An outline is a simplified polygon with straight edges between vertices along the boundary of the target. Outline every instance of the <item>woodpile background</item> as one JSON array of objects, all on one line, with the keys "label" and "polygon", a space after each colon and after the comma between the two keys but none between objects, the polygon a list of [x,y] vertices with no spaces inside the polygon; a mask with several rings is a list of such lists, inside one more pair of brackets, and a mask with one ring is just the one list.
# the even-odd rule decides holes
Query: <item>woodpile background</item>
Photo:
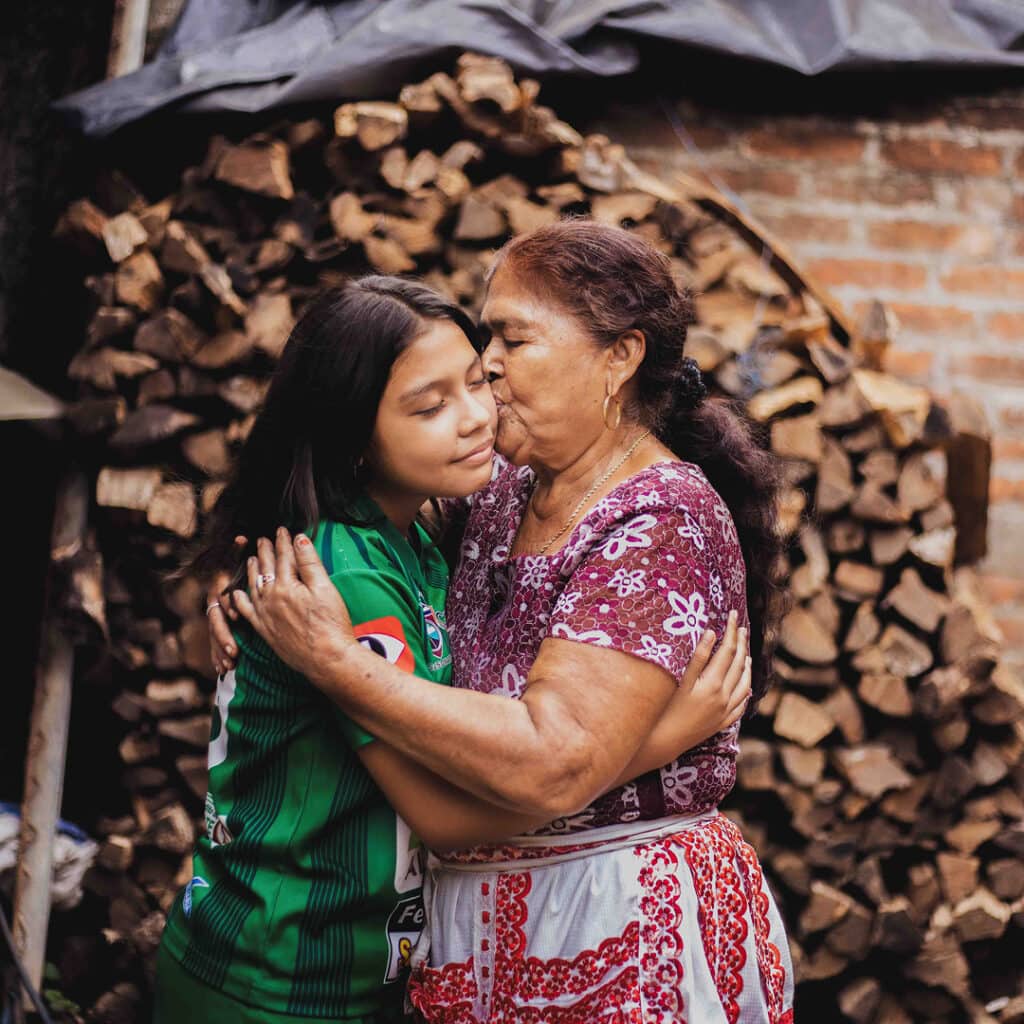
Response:
[{"label": "woodpile background", "polygon": [[90,1004],[92,1020],[144,1019],[154,952],[172,895],[191,877],[190,853],[201,817],[212,682],[199,586],[165,581],[217,494],[235,447],[245,437],[295,317],[317,288],[366,271],[417,275],[475,310],[492,253],[508,236],[576,213],[627,226],[663,250],[698,296],[699,321],[688,347],[720,391],[743,401],[788,467],[781,519],[792,540],[786,571],[793,605],[781,627],[776,684],[743,734],[739,784],[728,806],[761,854],[792,934],[801,1018],[859,1022],[1024,1021],[1024,688],[1000,659],[1000,638],[965,566],[983,552],[989,448],[983,413],[964,399],[945,403],[880,371],[892,326],[881,306],[858,328],[723,196],[692,180],[661,181],[637,170],[620,147],[599,136],[583,137],[537,102],[538,87],[496,60],[465,56],[453,71],[404,88],[397,101],[343,104],[330,120],[288,121],[237,143],[215,136],[202,165],[187,169],[174,195],[147,198],[116,171],[65,212],[57,235],[80,250],[96,308],[69,372],[80,388],[72,419],[97,469],[92,548],[75,558],[72,583],[99,658],[86,685],[109,687],[111,713],[120,723],[123,803],[97,806],[103,849],[87,881],[93,925],[64,938],[56,955],[65,992]]}]

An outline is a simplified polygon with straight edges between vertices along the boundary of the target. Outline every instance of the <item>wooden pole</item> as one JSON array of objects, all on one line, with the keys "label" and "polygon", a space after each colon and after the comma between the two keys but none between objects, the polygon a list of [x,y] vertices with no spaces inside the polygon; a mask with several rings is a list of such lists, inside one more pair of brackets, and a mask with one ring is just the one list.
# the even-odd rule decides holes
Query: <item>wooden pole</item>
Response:
[{"label": "wooden pole", "polygon": [[116,0],[115,4],[110,49],[108,59],[107,78],[115,78],[136,70],[143,64],[149,21],[149,0]]},{"label": "wooden pole", "polygon": [[[37,677],[26,760],[19,857],[15,890],[13,929],[16,948],[33,986],[38,990],[42,979],[50,908],[54,837],[62,798],[70,714],[74,651],[62,627],[60,608],[49,607],[45,619],[39,672]],[[74,553],[81,545],[85,532],[90,489],[84,473],[73,468],[61,482],[56,498],[51,554],[55,561]],[[26,1010],[33,1008],[26,994],[23,1004]]]}]

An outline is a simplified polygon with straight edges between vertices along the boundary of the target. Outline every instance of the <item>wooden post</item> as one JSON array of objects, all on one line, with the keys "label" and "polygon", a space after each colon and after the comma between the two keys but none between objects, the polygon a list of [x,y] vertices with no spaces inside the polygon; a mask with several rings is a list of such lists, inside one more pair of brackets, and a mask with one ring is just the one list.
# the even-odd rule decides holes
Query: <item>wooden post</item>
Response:
[{"label": "wooden post", "polygon": [[149,0],[115,0],[111,44],[108,59],[107,78],[115,78],[136,70],[143,64],[149,21]]},{"label": "wooden post", "polygon": [[[16,879],[13,930],[16,948],[34,988],[39,989],[42,977],[51,900],[54,837],[62,798],[70,714],[74,651],[62,627],[60,608],[49,607],[44,625],[42,649],[33,707],[27,753],[18,867]],[[55,561],[79,549],[85,532],[90,487],[83,472],[72,468],[62,480],[56,499],[51,553]],[[26,994],[23,1006],[32,1009]]]}]

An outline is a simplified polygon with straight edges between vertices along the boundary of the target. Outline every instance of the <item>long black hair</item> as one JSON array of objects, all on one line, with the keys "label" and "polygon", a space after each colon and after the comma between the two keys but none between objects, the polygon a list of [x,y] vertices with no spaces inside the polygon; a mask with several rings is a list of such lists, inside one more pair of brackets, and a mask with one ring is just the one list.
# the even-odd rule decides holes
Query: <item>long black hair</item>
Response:
[{"label": "long black hair", "polygon": [[777,568],[784,545],[776,526],[776,503],[780,480],[779,462],[753,434],[751,423],[738,407],[724,399],[707,399],[695,362],[683,353],[688,327],[697,321],[692,295],[676,283],[669,259],[633,232],[581,218],[560,221],[512,239],[500,251],[490,275],[504,265],[545,291],[583,323],[600,345],[610,345],[627,330],[640,329],[646,338],[646,353],[637,373],[639,416],[675,454],[700,466],[708,480],[727,505],[735,522],[746,569],[746,604],[750,623],[749,648],[752,659],[752,707],[767,689],[771,673],[771,647],[782,602]]},{"label": "long black hair", "polygon": [[[244,563],[260,536],[272,536],[280,524],[294,531],[311,529],[322,519],[358,523],[354,505],[368,479],[362,460],[372,436],[379,404],[396,358],[426,329],[428,321],[451,320],[478,349],[476,326],[464,311],[422,283],[400,278],[374,275],[351,280],[316,297],[298,319],[279,360],[262,407],[239,454],[232,475],[210,513],[198,545],[181,572],[207,579],[220,570],[236,571],[232,586],[242,580]],[[247,549],[239,550],[234,540],[240,534],[248,539]]]}]

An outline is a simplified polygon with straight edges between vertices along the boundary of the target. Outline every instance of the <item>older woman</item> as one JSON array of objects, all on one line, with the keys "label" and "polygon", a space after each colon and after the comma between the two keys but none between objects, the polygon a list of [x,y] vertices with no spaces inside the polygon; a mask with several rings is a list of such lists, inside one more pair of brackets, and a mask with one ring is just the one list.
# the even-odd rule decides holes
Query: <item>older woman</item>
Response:
[{"label": "older woman", "polygon": [[411,999],[426,1021],[506,1022],[673,1021],[791,1021],[792,973],[783,927],[753,851],[716,807],[735,781],[736,728],[730,728],[656,772],[606,793],[657,721],[706,627],[722,635],[731,609],[749,626],[757,697],[765,689],[764,634],[775,552],[773,465],[730,411],[705,399],[698,370],[682,353],[693,305],[674,283],[668,259],[628,231],[572,220],[516,238],[499,253],[481,316],[492,337],[483,358],[499,408],[498,450],[505,458],[487,489],[473,497],[448,606],[454,688],[436,687],[395,670],[356,643],[342,603],[306,538],[261,544],[259,563],[252,563],[250,597],[235,593],[241,611],[284,659],[315,682],[362,726],[433,772],[486,801],[550,820],[550,825],[508,842],[433,859],[429,939],[419,947]]}]

